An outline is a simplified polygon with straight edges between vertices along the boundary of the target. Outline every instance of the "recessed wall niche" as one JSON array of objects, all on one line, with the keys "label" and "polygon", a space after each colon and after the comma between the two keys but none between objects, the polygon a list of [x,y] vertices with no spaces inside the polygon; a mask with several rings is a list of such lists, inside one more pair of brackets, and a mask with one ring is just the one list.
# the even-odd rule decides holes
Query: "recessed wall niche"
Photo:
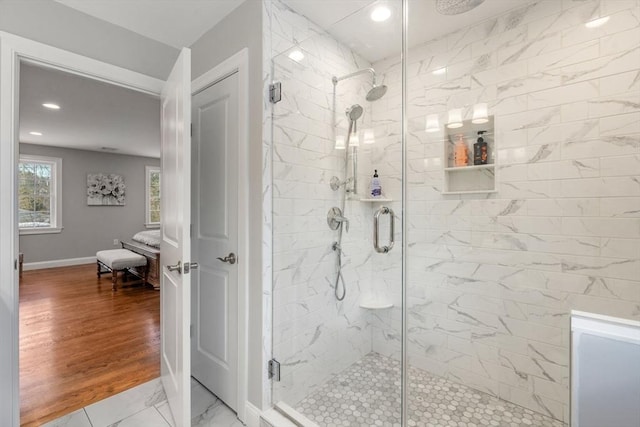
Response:
[{"label": "recessed wall niche", "polygon": [[[442,194],[479,194],[496,192],[496,147],[494,135],[494,116],[488,116],[488,122],[480,124],[473,123],[469,120],[462,121],[462,126],[455,128],[444,127],[444,153],[443,157],[444,185]],[[474,146],[480,136],[486,144],[487,150],[485,158],[480,164],[474,164],[474,150]],[[466,147],[467,158],[465,162],[461,143]],[[481,135],[477,132],[485,132]],[[456,154],[459,160],[456,161]]]}]

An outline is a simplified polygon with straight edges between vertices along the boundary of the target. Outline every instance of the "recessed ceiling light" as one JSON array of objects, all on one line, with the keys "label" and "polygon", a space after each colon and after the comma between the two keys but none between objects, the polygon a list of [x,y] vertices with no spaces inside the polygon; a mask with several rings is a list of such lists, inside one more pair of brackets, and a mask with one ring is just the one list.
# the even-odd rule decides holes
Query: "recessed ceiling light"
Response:
[{"label": "recessed ceiling light", "polygon": [[305,57],[303,53],[299,50],[293,50],[289,55],[288,54],[289,58],[297,62],[301,61]]},{"label": "recessed ceiling light", "polygon": [[52,103],[43,103],[42,106],[49,109],[55,110],[59,110],[60,108],[60,106],[56,104]]},{"label": "recessed ceiling light", "polygon": [[372,12],[370,16],[373,21],[378,22],[382,22],[388,20],[391,15],[391,11],[388,7],[384,6],[377,6]]},{"label": "recessed ceiling light", "polygon": [[447,69],[446,67],[442,67],[442,68],[437,69],[432,72],[432,74],[437,75],[441,75],[446,73]]},{"label": "recessed ceiling light", "polygon": [[42,136],[43,134],[41,132],[33,131],[28,133],[31,135],[38,136]]},{"label": "recessed ceiling light", "polygon": [[609,21],[610,17],[606,16],[604,17],[592,20],[586,23],[585,22],[585,27],[590,28],[596,28],[601,26],[605,24]]}]

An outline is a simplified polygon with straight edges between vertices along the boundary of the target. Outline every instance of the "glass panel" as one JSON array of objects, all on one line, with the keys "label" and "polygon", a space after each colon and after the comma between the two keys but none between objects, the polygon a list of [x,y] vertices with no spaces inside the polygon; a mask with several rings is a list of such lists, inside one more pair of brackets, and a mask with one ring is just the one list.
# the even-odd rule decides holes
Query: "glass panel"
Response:
[{"label": "glass panel", "polygon": [[[331,14],[322,2],[287,2],[295,11],[280,2],[271,2],[273,80],[282,83],[282,100],[273,106],[273,213],[274,263],[273,346],[274,356],[281,364],[281,382],[273,382],[273,401],[286,403],[320,425],[392,425],[400,423],[401,345],[401,253],[402,247],[401,176],[402,172],[400,56],[401,52],[401,1],[374,2],[354,0],[331,3]],[[379,246],[390,246],[390,220],[395,220],[395,246],[387,254],[374,251],[372,235],[375,214],[384,207],[379,216]],[[370,17],[378,6],[384,6],[390,15],[387,20],[375,22]],[[334,219],[328,223],[327,215],[332,210]],[[338,149],[337,144],[349,145],[349,149]]]},{"label": "glass panel", "polygon": [[460,425],[560,426],[569,422],[569,311],[580,310],[638,320],[640,237],[640,185],[640,103],[639,5],[638,1],[598,0],[572,1],[484,1],[409,1],[408,102],[408,259],[409,424]]}]

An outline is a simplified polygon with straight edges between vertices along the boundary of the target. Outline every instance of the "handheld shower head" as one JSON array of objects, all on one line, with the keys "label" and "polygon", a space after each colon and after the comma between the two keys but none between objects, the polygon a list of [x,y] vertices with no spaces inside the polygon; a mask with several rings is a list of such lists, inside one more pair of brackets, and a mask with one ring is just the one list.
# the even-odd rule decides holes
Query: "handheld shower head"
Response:
[{"label": "handheld shower head", "polygon": [[362,116],[363,112],[363,108],[358,104],[354,104],[354,105],[347,109],[346,112],[346,116],[348,117],[350,121],[354,121],[354,122],[360,118]]}]

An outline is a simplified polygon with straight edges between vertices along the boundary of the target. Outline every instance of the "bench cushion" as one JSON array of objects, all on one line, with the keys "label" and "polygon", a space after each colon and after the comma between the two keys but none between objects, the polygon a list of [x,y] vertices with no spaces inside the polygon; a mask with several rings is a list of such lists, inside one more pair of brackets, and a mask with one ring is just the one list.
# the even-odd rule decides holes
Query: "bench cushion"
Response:
[{"label": "bench cushion", "polygon": [[143,256],[135,253],[126,249],[115,249],[111,250],[105,250],[97,252],[96,256],[98,260],[113,270],[119,270],[146,265],[147,259]]}]

